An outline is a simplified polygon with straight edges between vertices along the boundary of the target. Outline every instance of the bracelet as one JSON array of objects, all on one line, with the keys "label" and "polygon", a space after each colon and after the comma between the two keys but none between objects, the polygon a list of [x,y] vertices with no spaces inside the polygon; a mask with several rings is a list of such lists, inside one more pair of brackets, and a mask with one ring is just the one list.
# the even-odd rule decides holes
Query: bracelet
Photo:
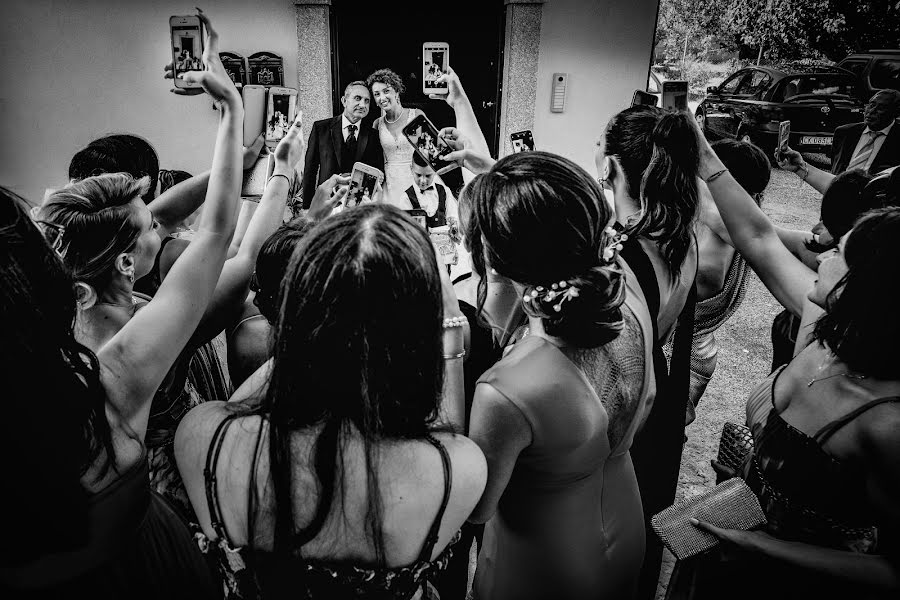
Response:
[{"label": "bracelet", "polygon": [[722,169],[716,172],[707,178],[705,180],[706,183],[710,183],[728,171],[727,167]]},{"label": "bracelet", "polygon": [[464,316],[458,317],[444,318],[442,323],[443,328],[448,328],[461,327],[468,323],[468,319]]},{"label": "bracelet", "polygon": [[292,180],[286,175],[281,173],[276,173],[278,174],[274,174],[267,180],[267,184],[277,177],[284,177],[290,186],[292,184]]},{"label": "bracelet", "polygon": [[460,352],[460,353],[448,355],[443,355],[443,359],[448,360],[454,359],[458,359],[463,357],[466,355],[466,351],[464,350]]}]

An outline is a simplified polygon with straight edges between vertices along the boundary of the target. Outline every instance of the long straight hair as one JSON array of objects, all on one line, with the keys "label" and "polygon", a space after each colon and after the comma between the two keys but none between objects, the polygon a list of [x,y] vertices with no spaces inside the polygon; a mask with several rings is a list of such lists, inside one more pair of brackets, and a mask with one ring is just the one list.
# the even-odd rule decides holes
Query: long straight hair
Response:
[{"label": "long straight hair", "polygon": [[[273,365],[267,394],[256,411],[268,422],[269,476],[274,492],[275,510],[274,554],[285,559],[320,532],[333,505],[342,491],[344,441],[355,431],[361,437],[365,450],[369,507],[366,523],[378,564],[384,565],[384,546],[381,521],[382,507],[378,474],[378,443],[390,439],[422,439],[435,430],[443,382],[441,285],[435,253],[426,232],[400,210],[386,205],[367,205],[330,217],[308,232],[295,249],[282,284],[274,336]],[[317,502],[312,520],[298,530],[293,507],[293,466],[307,458],[294,456],[291,441],[294,433],[319,427],[320,431],[309,462],[317,480]],[[259,581],[269,594],[296,593],[296,564],[289,572],[272,573]],[[256,473],[262,447],[262,428],[257,442],[250,488],[250,539],[255,540],[258,499]]]}]

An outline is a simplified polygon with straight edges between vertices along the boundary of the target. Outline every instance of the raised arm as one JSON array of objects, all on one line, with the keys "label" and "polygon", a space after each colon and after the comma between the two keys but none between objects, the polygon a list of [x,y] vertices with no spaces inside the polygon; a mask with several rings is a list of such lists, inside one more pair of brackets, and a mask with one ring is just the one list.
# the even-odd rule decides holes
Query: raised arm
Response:
[{"label": "raised arm", "polygon": [[456,128],[469,140],[471,151],[486,156],[490,156],[490,150],[476,117],[471,103],[464,90],[458,76],[453,69],[448,67],[448,72],[438,78],[437,82],[446,82],[448,86],[448,94],[435,94],[428,96],[432,99],[440,99],[446,101],[454,110],[456,121]]},{"label": "raised arm", "polygon": [[697,133],[700,146],[700,174],[706,183],[721,215],[734,246],[748,262],[777,300],[797,316],[801,315],[804,301],[816,278],[816,273],[792,255],[780,240],[775,227],[749,195],[730,174],[698,128]]},{"label": "raised arm", "polygon": [[122,415],[142,438],[145,433],[152,397],[164,377],[187,343],[197,326],[211,298],[224,263],[235,225],[241,178],[241,143],[243,112],[241,98],[223,67],[218,55],[218,37],[205,15],[199,14],[206,26],[207,42],[203,57],[207,70],[184,74],[185,80],[198,82],[218,107],[220,117],[205,205],[198,233],[162,283],[155,297],[126,324],[97,354],[107,369],[114,371],[122,395],[116,404]]},{"label": "raised arm", "polygon": [[788,148],[784,155],[784,159],[777,162],[782,169],[793,172],[804,181],[820,193],[824,194],[836,176],[806,163],[801,154],[793,149]]}]

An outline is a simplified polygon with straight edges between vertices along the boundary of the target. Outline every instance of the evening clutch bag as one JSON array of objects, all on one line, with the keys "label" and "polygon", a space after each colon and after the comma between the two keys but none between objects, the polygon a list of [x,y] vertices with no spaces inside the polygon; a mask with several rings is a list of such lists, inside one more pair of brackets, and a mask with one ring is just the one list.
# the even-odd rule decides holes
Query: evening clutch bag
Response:
[{"label": "evening clutch bag", "polygon": [[717,462],[739,473],[747,457],[754,450],[754,443],[751,431],[748,427],[731,422],[725,422],[723,428],[718,449]]},{"label": "evening clutch bag", "polygon": [[747,530],[763,525],[767,522],[757,497],[742,479],[734,477],[701,494],[678,502],[652,517],[650,525],[665,545],[677,559],[683,560],[709,550],[718,544],[718,538],[698,528],[690,523],[689,519],[694,518],[722,528],[730,529]]}]

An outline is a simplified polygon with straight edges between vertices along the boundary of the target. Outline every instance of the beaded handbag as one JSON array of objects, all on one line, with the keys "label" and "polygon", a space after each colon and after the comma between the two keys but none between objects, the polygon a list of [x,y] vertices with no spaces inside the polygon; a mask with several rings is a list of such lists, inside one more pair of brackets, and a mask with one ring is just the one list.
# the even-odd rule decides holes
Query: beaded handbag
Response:
[{"label": "beaded handbag", "polygon": [[716,546],[719,541],[715,536],[702,530],[690,523],[691,517],[722,528],[747,530],[766,524],[766,519],[756,495],[741,478],[734,477],[701,494],[678,502],[652,517],[651,524],[654,531],[677,559],[683,560],[704,552]]}]

